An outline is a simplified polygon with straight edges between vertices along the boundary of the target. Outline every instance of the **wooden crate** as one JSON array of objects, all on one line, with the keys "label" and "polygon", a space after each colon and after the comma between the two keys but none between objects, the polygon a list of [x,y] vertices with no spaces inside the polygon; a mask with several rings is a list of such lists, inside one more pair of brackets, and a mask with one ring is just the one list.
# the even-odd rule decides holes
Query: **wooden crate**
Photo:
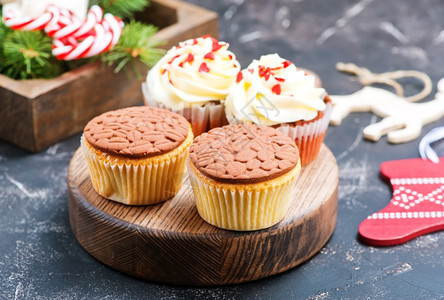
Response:
[{"label": "wooden crate", "polygon": [[[141,91],[141,81],[123,71],[116,75],[112,68],[104,66],[98,62],[86,65],[66,73],[56,78],[47,80],[14,80],[0,74],[0,138],[32,152],[37,152],[61,140],[81,131],[87,122],[94,117],[106,111],[144,103]],[[161,28],[155,36],[167,42],[162,48],[168,49],[179,42],[187,39],[209,34],[217,37],[217,14],[194,5],[176,0],[151,0],[151,4],[147,11],[136,15],[137,19],[153,24]],[[148,69],[140,66],[144,78]]]}]

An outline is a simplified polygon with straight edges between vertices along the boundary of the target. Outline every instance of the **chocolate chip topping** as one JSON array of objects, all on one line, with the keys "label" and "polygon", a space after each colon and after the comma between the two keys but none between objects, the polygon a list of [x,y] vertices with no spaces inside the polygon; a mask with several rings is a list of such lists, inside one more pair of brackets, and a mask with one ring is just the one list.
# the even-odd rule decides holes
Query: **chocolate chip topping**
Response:
[{"label": "chocolate chip topping", "polygon": [[84,135],[88,143],[95,148],[108,153],[133,158],[140,158],[158,155],[169,152],[179,146],[188,137],[190,126],[184,117],[166,110],[143,106],[138,107],[130,107],[104,113],[91,120],[84,128]]},{"label": "chocolate chip topping", "polygon": [[190,148],[190,158],[195,167],[206,176],[218,181],[228,183],[257,183],[275,178],[288,172],[297,165],[299,158],[299,151],[293,140],[288,136],[273,128],[249,124],[244,125],[229,125],[219,128],[215,128],[195,138]]}]

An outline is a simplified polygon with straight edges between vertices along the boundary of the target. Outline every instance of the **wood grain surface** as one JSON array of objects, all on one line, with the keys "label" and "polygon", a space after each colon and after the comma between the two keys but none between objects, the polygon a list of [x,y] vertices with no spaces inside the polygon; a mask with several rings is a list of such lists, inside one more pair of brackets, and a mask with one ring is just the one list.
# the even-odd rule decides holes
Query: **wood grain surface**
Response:
[{"label": "wood grain surface", "polygon": [[336,225],[337,207],[338,168],[334,156],[324,144],[316,160],[302,169],[297,185],[295,198],[284,220],[269,229],[247,232],[235,232],[217,228],[203,221],[197,213],[190,184],[186,175],[179,195],[161,204],[150,206],[127,206],[101,197],[93,190],[87,165],[80,147],[71,160],[68,171],[69,209],[70,221],[73,232],[79,242],[90,254],[103,263],[127,274],[151,281],[174,284],[203,286],[208,285],[225,285],[255,280],[279,273],[294,267],[310,258],[322,248],[331,236]]}]

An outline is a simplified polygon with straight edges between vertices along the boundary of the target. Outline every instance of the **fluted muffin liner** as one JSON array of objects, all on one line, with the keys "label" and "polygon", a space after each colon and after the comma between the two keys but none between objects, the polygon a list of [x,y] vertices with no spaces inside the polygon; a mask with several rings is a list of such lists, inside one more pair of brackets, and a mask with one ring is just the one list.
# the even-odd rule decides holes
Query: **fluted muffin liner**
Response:
[{"label": "fluted muffin liner", "polygon": [[[311,162],[317,157],[320,151],[329,123],[332,110],[332,103],[327,101],[323,117],[312,122],[308,121],[306,124],[300,125],[281,124],[274,128],[291,137],[295,142],[298,148],[302,166],[308,165]],[[230,112],[226,111],[226,115],[229,123],[233,125],[242,124],[243,121],[235,119],[233,115]]]},{"label": "fluted muffin liner", "polygon": [[217,227],[230,230],[241,231],[249,231],[263,229],[270,227],[280,222],[285,216],[293,200],[295,200],[294,189],[301,167],[300,163],[289,172],[279,177],[263,182],[251,184],[234,184],[220,183],[207,177],[198,171],[194,165],[189,161],[188,164],[188,172],[193,192],[198,213],[207,222]]},{"label": "fluted muffin liner", "polygon": [[157,156],[138,159],[124,159],[116,158],[110,159],[110,155],[94,148],[88,144],[84,137],[81,138],[81,145],[87,161],[90,172],[93,187],[97,193],[105,198],[128,205],[149,205],[159,203],[171,198],[178,193],[181,187],[185,170],[186,162],[188,155],[188,149],[192,141],[192,135],[190,132],[188,138],[177,148],[167,153]]},{"label": "fluted muffin liner", "polygon": [[225,114],[224,104],[217,100],[203,104],[195,104],[191,103],[190,107],[186,107],[179,109],[174,109],[167,106],[150,95],[146,83],[142,83],[142,91],[144,98],[144,102],[147,106],[165,109],[184,116],[191,124],[194,136],[197,136],[213,128],[220,127],[228,124]]},{"label": "fluted muffin liner", "polygon": [[297,146],[298,146],[300,153],[301,162],[303,166],[307,165],[311,162],[318,156],[321,147],[323,143],[324,139],[329,123],[332,110],[332,103],[327,101],[326,105],[326,109],[323,111],[324,115],[323,117],[313,122],[302,125],[291,126],[287,124],[283,124],[275,128],[284,133],[294,139]]}]

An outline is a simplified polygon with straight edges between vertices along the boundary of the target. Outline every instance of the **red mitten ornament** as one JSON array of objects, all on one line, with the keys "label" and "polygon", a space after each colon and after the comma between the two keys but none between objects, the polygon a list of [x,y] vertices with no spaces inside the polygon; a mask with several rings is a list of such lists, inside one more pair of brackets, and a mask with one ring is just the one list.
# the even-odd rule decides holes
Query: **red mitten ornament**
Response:
[{"label": "red mitten ornament", "polygon": [[382,163],[380,167],[381,176],[391,184],[393,189],[393,195],[389,204],[383,209],[378,212],[374,213],[361,223],[358,230],[360,240],[370,245],[377,246],[389,246],[403,243],[421,235],[435,231],[444,229],[444,158],[441,158],[438,163],[434,163],[429,160],[424,160],[419,158],[391,161]]}]

